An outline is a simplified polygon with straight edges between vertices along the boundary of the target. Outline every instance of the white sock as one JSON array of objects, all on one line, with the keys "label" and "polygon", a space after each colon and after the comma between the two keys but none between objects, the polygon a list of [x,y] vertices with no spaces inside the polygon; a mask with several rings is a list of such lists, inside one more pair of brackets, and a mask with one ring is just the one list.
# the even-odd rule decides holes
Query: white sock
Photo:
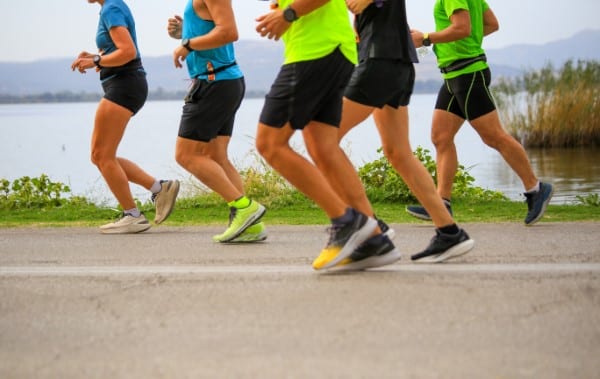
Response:
[{"label": "white sock", "polygon": [[538,181],[534,187],[526,191],[528,193],[538,192],[540,188],[540,182]]},{"label": "white sock", "polygon": [[140,217],[141,213],[139,209],[137,207],[135,208],[129,209],[124,211],[124,213],[136,218]]},{"label": "white sock", "polygon": [[161,191],[162,187],[162,186],[159,180],[156,180],[153,184],[150,190],[153,194],[155,194]]}]

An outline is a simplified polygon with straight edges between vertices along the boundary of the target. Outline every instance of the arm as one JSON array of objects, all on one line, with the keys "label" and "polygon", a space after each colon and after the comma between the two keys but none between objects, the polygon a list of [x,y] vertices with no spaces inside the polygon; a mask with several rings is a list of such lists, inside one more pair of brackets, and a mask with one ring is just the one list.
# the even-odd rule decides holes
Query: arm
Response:
[{"label": "arm", "polygon": [[[123,26],[118,26],[110,29],[109,33],[113,42],[117,49],[112,53],[108,55],[103,55],[100,63],[102,67],[117,67],[125,64],[134,59],[137,55],[137,51],[132,38],[127,28]],[[76,69],[83,74],[87,69],[96,68],[93,59],[94,55],[83,51],[72,64],[70,69],[74,70]]]},{"label": "arm", "polygon": [[374,0],[346,0],[346,4],[348,8],[352,13],[356,15],[362,13],[362,11],[366,8],[371,4],[377,2]]},{"label": "arm", "polygon": [[[432,43],[444,43],[451,42],[468,37],[471,33],[471,25],[470,14],[467,10],[459,9],[454,12],[450,17],[451,25],[441,31],[429,33],[429,38]],[[411,30],[411,35],[416,48],[422,46],[423,38],[423,32],[416,30]]]},{"label": "arm", "polygon": [[[261,16],[256,19],[258,23],[256,30],[262,37],[266,37],[270,39],[278,40],[287,30],[290,26],[292,24],[284,19],[283,14],[284,9],[277,8],[269,13]],[[290,5],[295,11],[297,16],[301,17],[319,8],[329,2],[331,0],[296,0]]]},{"label": "arm", "polygon": [[492,8],[488,8],[484,13],[483,15],[484,21],[484,36],[486,36],[499,30],[499,23],[495,15],[491,9]]},{"label": "arm", "polygon": [[177,39],[181,39],[182,37],[182,25],[183,21],[182,17],[178,15],[174,15],[173,17],[168,19],[167,29],[168,35],[172,38]]},{"label": "arm", "polygon": [[[204,35],[190,38],[190,47],[194,50],[206,50],[222,46],[235,41],[239,38],[235,18],[230,0],[203,0],[208,12],[216,26],[208,33]],[[182,67],[181,63],[187,56],[190,52],[183,46],[178,46],[174,52],[175,67]]]}]

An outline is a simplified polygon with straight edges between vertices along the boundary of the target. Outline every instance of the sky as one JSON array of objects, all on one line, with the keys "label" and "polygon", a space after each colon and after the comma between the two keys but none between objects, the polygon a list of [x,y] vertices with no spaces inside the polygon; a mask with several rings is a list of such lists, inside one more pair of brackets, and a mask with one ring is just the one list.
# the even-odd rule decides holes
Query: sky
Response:
[{"label": "sky", "polygon": [[[82,50],[95,51],[95,35],[100,5],[88,4],[87,0],[36,0],[32,1],[0,0],[0,18],[4,26],[0,38],[0,61],[7,62],[34,61],[40,59],[74,57]],[[568,38],[585,29],[600,29],[600,0],[487,0],[499,20],[501,30],[486,38],[483,48],[497,48],[518,44],[540,44]],[[158,56],[170,54],[178,43],[166,35],[167,17],[181,13],[187,0],[126,0],[134,15],[136,22],[138,41],[142,56]],[[236,17],[240,39],[261,39],[254,29],[256,17],[268,11],[268,1],[250,0],[232,0]],[[406,0],[410,27],[424,31],[434,31],[432,10],[435,0]]]}]

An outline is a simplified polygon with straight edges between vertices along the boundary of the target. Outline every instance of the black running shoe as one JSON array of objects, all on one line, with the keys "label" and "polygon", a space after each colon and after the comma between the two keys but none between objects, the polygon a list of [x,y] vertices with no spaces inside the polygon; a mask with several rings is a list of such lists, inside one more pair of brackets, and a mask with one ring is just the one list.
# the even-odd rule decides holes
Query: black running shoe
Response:
[{"label": "black running shoe", "polygon": [[328,230],[330,234],[328,243],[317,258],[313,261],[312,265],[315,270],[326,269],[335,266],[342,260],[350,255],[370,236],[377,226],[377,222],[372,218],[365,215],[353,209],[354,216],[352,222],[345,224],[333,224]]},{"label": "black running shoe", "polygon": [[436,230],[436,234],[431,240],[427,248],[423,251],[412,256],[411,259],[415,261],[427,263],[435,263],[444,261],[464,254],[470,251],[474,246],[474,242],[462,228],[458,233],[454,235],[441,233],[439,230]]},{"label": "black running shoe", "polygon": [[364,269],[379,267],[393,263],[401,259],[401,254],[394,245],[387,235],[378,235],[367,240],[360,245],[350,256],[343,260],[336,266],[334,267],[335,271],[365,270]]},{"label": "black running shoe", "polygon": [[528,212],[524,222],[528,226],[532,225],[541,219],[552,197],[553,193],[553,188],[552,184],[540,182],[540,186],[539,191],[531,193],[525,193],[526,201],[528,208]]},{"label": "black running shoe", "polygon": [[382,233],[387,236],[391,240],[393,240],[395,236],[395,231],[386,223],[382,220],[376,217],[375,218]]},{"label": "black running shoe", "polygon": [[[428,221],[432,221],[430,216],[423,206],[417,205],[413,205],[411,206],[407,206],[406,208],[406,212],[414,217],[424,220]],[[449,212],[452,217],[453,213],[451,207],[451,203],[448,201],[444,199],[443,202]]]}]

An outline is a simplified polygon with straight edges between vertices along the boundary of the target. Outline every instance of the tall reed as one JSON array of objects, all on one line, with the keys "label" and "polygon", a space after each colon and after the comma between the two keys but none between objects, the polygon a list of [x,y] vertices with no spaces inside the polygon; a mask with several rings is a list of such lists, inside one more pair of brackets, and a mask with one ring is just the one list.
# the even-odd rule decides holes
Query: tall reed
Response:
[{"label": "tall reed", "polygon": [[569,61],[557,72],[550,64],[538,71],[527,72],[521,78],[510,81],[500,81],[494,88],[500,114],[508,131],[524,145],[531,147],[569,147],[600,146],[600,61],[579,61],[575,64]]}]

